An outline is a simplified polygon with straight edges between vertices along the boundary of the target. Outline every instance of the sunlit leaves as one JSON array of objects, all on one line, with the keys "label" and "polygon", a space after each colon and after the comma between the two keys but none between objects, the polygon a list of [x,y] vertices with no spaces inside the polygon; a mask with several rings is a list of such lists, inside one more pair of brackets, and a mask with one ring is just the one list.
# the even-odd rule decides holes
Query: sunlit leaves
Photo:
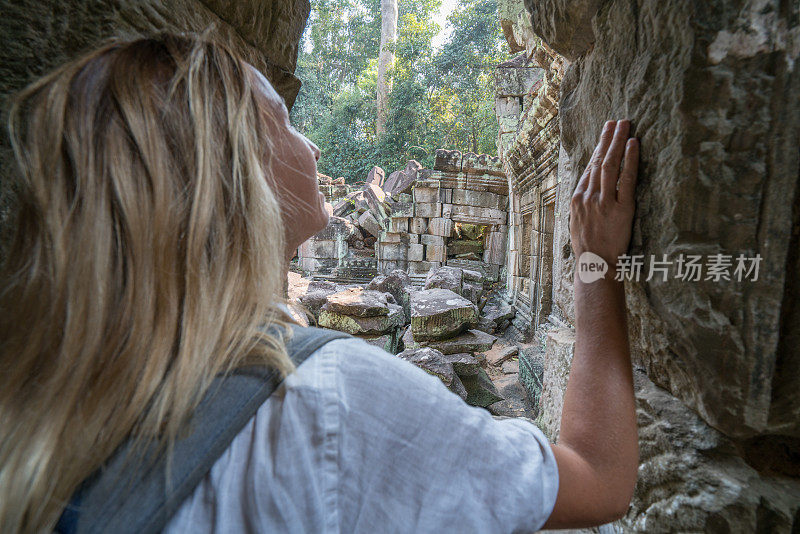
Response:
[{"label": "sunlit leaves", "polygon": [[440,0],[399,0],[398,38],[395,46],[396,60],[391,73],[393,84],[390,96],[386,134],[379,139],[375,135],[377,60],[380,35],[380,0],[312,0],[312,9],[296,74],[304,83],[292,113],[292,121],[321,148],[320,172],[336,177],[345,176],[350,182],[363,180],[372,165],[380,165],[389,172],[404,166],[408,159],[416,159],[426,166],[432,166],[436,148],[494,153],[498,129],[494,111],[493,65],[507,59],[498,20],[496,0],[464,0],[447,19],[453,30],[440,50],[433,50],[431,40],[440,31],[432,16],[439,8]]}]

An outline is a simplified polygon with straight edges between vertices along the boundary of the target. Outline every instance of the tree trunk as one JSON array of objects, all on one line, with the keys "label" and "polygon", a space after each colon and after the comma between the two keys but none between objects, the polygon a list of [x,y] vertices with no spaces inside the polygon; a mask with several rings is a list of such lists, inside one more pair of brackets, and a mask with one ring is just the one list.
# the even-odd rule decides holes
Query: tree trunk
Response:
[{"label": "tree trunk", "polygon": [[381,37],[378,64],[377,97],[377,109],[376,132],[378,138],[386,132],[387,99],[391,89],[391,81],[387,75],[387,71],[391,68],[394,61],[394,47],[397,35],[397,27],[398,9],[397,0],[381,0]]}]

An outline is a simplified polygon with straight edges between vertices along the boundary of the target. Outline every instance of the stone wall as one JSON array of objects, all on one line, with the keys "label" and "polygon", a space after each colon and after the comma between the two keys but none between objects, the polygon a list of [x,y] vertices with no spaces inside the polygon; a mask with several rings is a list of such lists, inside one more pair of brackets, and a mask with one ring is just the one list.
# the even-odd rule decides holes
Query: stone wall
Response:
[{"label": "stone wall", "polygon": [[[300,87],[300,82],[294,75],[299,43],[310,9],[309,0],[291,0],[223,2],[219,0],[131,0],[55,1],[33,0],[22,2],[0,0],[0,104],[4,109],[9,96],[40,76],[112,36],[126,37],[166,30],[180,32],[207,32],[237,49],[252,64],[264,73],[291,108]],[[13,160],[5,129],[0,133],[0,219],[6,217],[13,202],[8,190],[10,171]]]},{"label": "stone wall", "polygon": [[[798,277],[800,273],[800,185],[800,7],[796,2],[755,0],[696,2],[526,0],[528,16],[519,0],[503,0],[499,13],[511,51],[525,51],[517,66],[543,62],[560,84],[556,100],[541,100],[519,113],[518,135],[500,139],[501,157],[508,173],[512,204],[508,262],[510,298],[519,304],[517,326],[526,326],[541,338],[541,349],[530,356],[544,361],[539,423],[556,439],[573,345],[574,304],[572,293],[573,258],[568,231],[569,198],[591,154],[605,119],[630,117],[642,147],[633,240],[630,253],[645,257],[641,279],[626,281],[630,337],[637,373],[636,391],[642,456],[639,481],[631,510],[619,526],[625,531],[760,531],[793,532],[800,528],[800,323]],[[529,194],[540,195],[553,187],[555,212],[551,240],[552,276],[547,286],[536,273],[537,247],[540,242],[546,203],[533,200],[528,221],[521,206],[516,218],[516,191],[521,205]],[[726,279],[716,280],[705,269],[698,281],[677,278],[676,259],[697,254],[706,265],[718,254],[731,259]],[[736,280],[735,264],[737,256],[761,257],[758,276]],[[512,278],[521,250],[531,250],[529,283]],[[555,172],[542,171],[526,185],[523,168],[538,169],[548,149],[554,152]],[[648,277],[648,268],[665,255],[671,264],[665,276]],[[541,127],[535,117],[553,117],[533,136],[521,133]],[[546,302],[535,297],[550,291],[551,309],[545,318]],[[550,127],[552,132],[548,144],[535,140]],[[498,105],[498,115],[508,124],[507,106]],[[519,244],[517,236],[532,240]]]}]

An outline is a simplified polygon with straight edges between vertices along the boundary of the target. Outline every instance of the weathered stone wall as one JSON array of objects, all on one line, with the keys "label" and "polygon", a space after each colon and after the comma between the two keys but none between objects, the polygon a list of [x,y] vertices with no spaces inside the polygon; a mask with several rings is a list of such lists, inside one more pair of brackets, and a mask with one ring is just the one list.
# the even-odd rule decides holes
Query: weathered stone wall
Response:
[{"label": "weathered stone wall", "polygon": [[[645,256],[640,281],[626,281],[630,336],[637,373],[636,390],[642,460],[638,485],[630,513],[619,525],[623,530],[645,532],[696,531],[746,531],[793,532],[800,527],[800,319],[800,252],[800,15],[800,4],[784,0],[722,1],[525,0],[529,20],[519,14],[521,0],[501,1],[501,21],[512,51],[524,50],[528,64],[538,56],[565,66],[556,109],[559,142],[552,249],[552,309],[546,323],[536,328],[542,342],[543,375],[539,421],[551,437],[557,437],[561,405],[574,345],[573,257],[568,230],[569,199],[606,119],[630,117],[642,147],[634,233],[630,253]],[[528,153],[504,149],[501,155],[510,175],[541,157],[530,137],[523,145],[518,137],[512,145],[529,147]],[[699,255],[705,267],[699,280],[679,280],[675,262],[679,256]],[[761,257],[758,277],[737,278],[734,272],[737,256]],[[715,253],[731,258],[727,279],[715,280],[706,267]],[[652,255],[661,260],[664,253],[673,262],[665,280],[659,274],[646,281]],[[509,235],[523,235],[523,220],[514,218]],[[513,218],[516,188],[510,181]],[[521,117],[520,132],[532,120]]]},{"label": "weathered stone wall", "polygon": [[[309,0],[289,0],[224,2],[220,0],[131,0],[53,1],[35,0],[23,2],[0,0],[0,104],[5,109],[7,98],[38,77],[112,36],[126,37],[166,30],[180,32],[207,32],[236,48],[252,64],[264,73],[291,108],[300,87],[300,82],[294,75],[299,43],[310,9]],[[0,136],[0,219],[5,218],[13,201],[7,188],[13,159],[4,127]]]},{"label": "weathered stone wall", "polygon": [[[778,373],[779,368],[797,369],[800,349],[779,344],[780,336],[798,335],[782,304],[798,297],[790,280],[799,274],[788,261],[798,203],[800,103],[800,24],[797,3],[785,2],[641,2],[636,10],[629,2],[613,1],[586,15],[592,20],[593,38],[559,34],[560,21],[545,4],[532,11],[534,27],[565,55],[580,53],[565,74],[561,97],[561,138],[573,168],[568,178],[572,190],[590,155],[603,121],[611,117],[631,117],[642,146],[640,184],[638,188],[633,253],[672,257],[691,254],[762,255],[758,280],[702,281],[690,282],[670,277],[628,286],[634,353],[652,379],[695,408],[711,425],[738,439],[773,433],[800,437],[800,373]],[[553,2],[569,13],[572,2]],[[586,40],[595,42],[591,49],[582,46]]]}]

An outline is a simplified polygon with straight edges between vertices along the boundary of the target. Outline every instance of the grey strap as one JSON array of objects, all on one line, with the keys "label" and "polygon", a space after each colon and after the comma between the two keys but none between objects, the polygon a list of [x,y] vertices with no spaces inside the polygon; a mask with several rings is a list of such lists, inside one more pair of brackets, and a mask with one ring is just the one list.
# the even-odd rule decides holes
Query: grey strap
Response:
[{"label": "grey strap", "polygon": [[[169,466],[165,455],[153,448],[131,461],[129,445],[123,445],[98,473],[87,479],[65,510],[56,528],[56,532],[99,533],[149,533],[160,532],[185,499],[189,496],[236,436],[281,382],[274,371],[262,368],[248,368],[215,380],[193,415],[189,434],[175,443]],[[349,336],[340,332],[310,328],[294,327],[292,339],[287,343],[287,352],[298,367],[308,356],[327,342]]]}]

